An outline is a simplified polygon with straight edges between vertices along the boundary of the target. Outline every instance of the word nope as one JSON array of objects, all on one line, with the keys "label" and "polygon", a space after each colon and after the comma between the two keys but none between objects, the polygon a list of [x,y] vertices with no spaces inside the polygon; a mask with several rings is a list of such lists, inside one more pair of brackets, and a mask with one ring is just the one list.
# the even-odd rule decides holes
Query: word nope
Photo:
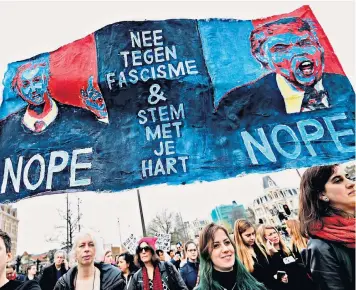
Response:
[{"label": "word nope", "polygon": [[[11,158],[6,158],[5,163],[1,188],[1,194],[5,193],[10,178],[15,192],[19,193],[20,190],[21,180],[27,190],[35,190],[42,185],[45,179],[47,191],[52,189],[53,174],[63,172],[68,165],[68,161],[70,164],[69,169],[70,173],[69,182],[69,187],[85,186],[91,184],[91,178],[81,179],[77,180],[76,175],[77,170],[90,169],[92,165],[90,162],[84,163],[77,162],[79,155],[86,154],[92,154],[92,148],[85,148],[81,149],[72,150],[71,159],[68,152],[60,150],[51,152],[47,166],[44,157],[40,154],[33,155],[25,164],[23,156],[20,156],[17,162],[16,175]],[[32,167],[35,168],[39,168],[39,176],[36,182],[31,180],[29,172]]]}]

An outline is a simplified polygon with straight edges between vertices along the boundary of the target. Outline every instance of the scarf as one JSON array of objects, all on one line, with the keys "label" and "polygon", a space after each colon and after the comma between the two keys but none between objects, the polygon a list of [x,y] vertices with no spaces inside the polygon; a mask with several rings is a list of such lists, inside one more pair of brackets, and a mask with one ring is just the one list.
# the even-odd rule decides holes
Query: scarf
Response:
[{"label": "scarf", "polygon": [[[161,278],[160,271],[158,266],[155,266],[154,270],[153,281],[153,290],[163,290],[163,287]],[[144,290],[150,290],[149,285],[149,280],[147,271],[146,267],[144,267],[142,268],[143,278],[143,282]]]},{"label": "scarf", "polygon": [[346,218],[339,216],[334,215],[330,217],[323,217],[322,220],[324,225],[321,229],[321,222],[316,222],[311,226],[310,231],[310,235],[316,237],[329,241],[334,242],[341,243],[345,246],[349,248],[355,248],[355,226],[356,218]]}]

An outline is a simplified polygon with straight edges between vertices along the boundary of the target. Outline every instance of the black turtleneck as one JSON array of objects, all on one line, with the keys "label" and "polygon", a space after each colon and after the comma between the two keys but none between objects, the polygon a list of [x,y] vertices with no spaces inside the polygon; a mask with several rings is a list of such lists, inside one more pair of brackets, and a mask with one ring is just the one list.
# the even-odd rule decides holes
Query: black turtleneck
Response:
[{"label": "black turtleneck", "polygon": [[[213,280],[218,282],[221,286],[228,290],[232,290],[236,282],[237,276],[237,270],[235,266],[232,271],[228,272],[222,272],[218,271],[213,268],[212,275]],[[233,289],[236,290],[237,288]]]}]

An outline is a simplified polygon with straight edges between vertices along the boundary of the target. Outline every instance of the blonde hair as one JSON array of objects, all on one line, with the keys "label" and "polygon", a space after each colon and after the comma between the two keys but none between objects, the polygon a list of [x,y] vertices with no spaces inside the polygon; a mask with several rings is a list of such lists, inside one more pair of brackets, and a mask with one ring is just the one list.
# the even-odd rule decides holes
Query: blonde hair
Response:
[{"label": "blonde hair", "polygon": [[91,231],[82,231],[76,235],[73,241],[73,245],[70,254],[70,258],[71,256],[72,261],[76,261],[76,249],[78,245],[80,240],[85,237],[89,236],[92,240],[95,246],[95,261],[100,262],[102,258],[104,252],[102,244],[97,237],[96,234]]},{"label": "blonde hair", "polygon": [[300,222],[297,220],[291,219],[293,220],[287,220],[286,223],[287,227],[290,228],[291,231],[290,236],[291,234],[291,243],[292,247],[294,245],[298,250],[300,253],[303,249],[307,248],[307,239],[304,238],[301,233]]},{"label": "blonde hair", "polygon": [[237,250],[237,254],[239,259],[251,274],[254,270],[254,261],[252,256],[249,250],[249,247],[245,244],[243,240],[242,235],[245,231],[252,227],[255,230],[252,224],[246,220],[242,219],[239,219],[235,221],[234,228],[234,238]]},{"label": "blonde hair", "polygon": [[261,247],[260,248],[262,251],[262,253],[266,253],[268,256],[272,256],[274,254],[270,251],[269,251],[266,245],[267,244],[267,240],[265,237],[265,233],[267,229],[271,229],[275,230],[279,237],[279,244],[280,248],[284,253],[284,254],[288,256],[292,254],[292,253],[283,240],[280,234],[276,228],[274,226],[270,225],[263,225],[263,224],[259,226],[256,233],[257,239],[256,239],[258,243],[259,243]]}]

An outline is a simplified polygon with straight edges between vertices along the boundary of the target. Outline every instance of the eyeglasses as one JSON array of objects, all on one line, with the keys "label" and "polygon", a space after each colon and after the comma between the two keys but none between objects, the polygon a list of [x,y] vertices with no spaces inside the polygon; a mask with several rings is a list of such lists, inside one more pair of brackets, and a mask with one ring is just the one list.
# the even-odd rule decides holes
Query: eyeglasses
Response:
[{"label": "eyeglasses", "polygon": [[191,250],[186,250],[189,252],[197,252],[197,249],[189,249]]},{"label": "eyeglasses", "polygon": [[151,250],[151,248],[147,246],[143,247],[140,247],[139,249],[139,253],[141,253],[144,249],[145,251],[146,252],[147,252]]}]

